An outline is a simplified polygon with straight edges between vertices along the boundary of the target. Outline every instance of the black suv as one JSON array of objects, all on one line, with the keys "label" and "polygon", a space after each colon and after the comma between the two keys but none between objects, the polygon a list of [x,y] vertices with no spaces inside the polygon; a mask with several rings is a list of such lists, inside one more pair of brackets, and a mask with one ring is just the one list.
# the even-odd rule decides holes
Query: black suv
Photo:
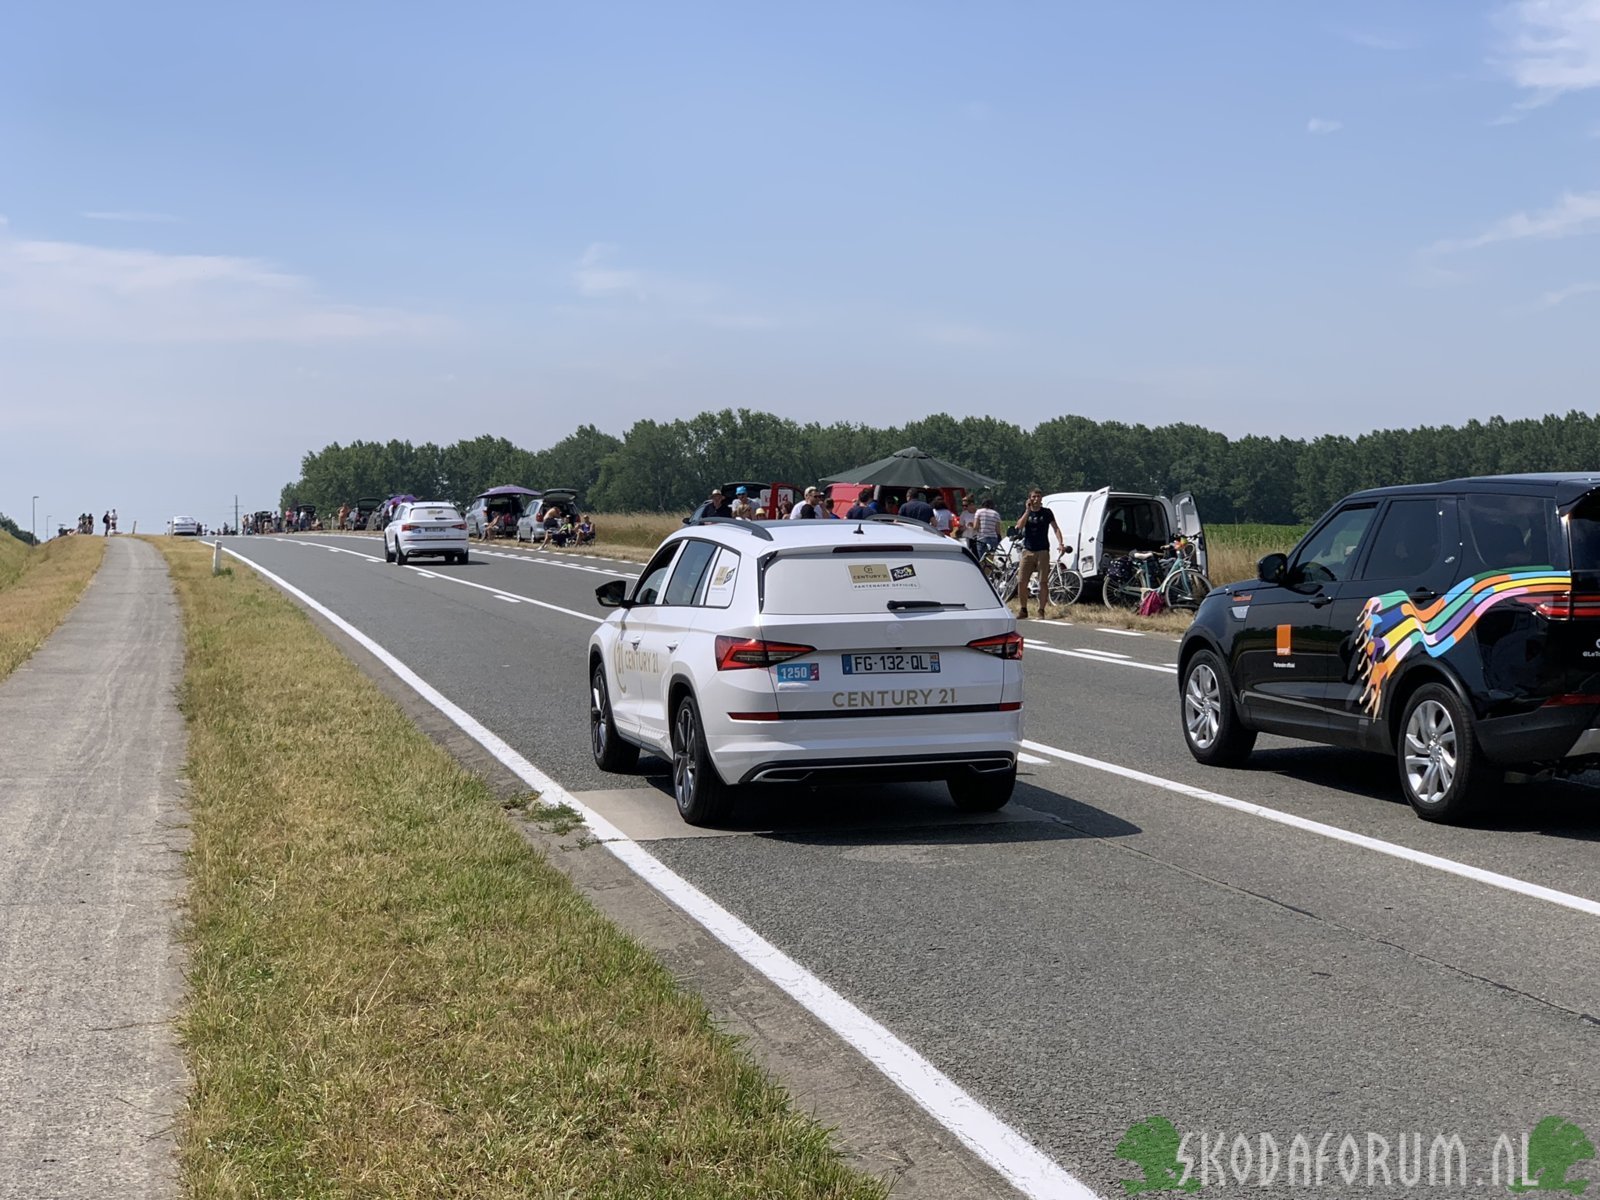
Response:
[{"label": "black suv", "polygon": [[1600,765],[1600,474],[1552,473],[1485,477],[1357,492],[1330,509],[1290,554],[1268,554],[1259,563],[1257,580],[1216,589],[1203,601],[1179,651],[1180,712],[1186,743],[1200,762],[1230,766],[1246,759],[1260,731],[1396,755],[1403,794],[1425,820],[1454,820],[1466,815],[1506,770],[1571,772]]}]

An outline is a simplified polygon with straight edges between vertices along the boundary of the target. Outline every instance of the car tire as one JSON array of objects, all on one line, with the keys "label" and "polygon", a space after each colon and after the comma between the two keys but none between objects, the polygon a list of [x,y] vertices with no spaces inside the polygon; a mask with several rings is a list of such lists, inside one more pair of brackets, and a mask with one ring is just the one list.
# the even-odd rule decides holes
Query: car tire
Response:
[{"label": "car tire", "polygon": [[470,552],[468,551],[462,551],[457,554],[456,559],[457,563],[463,565],[468,564]]},{"label": "car tire", "polygon": [[617,730],[610,700],[604,665],[602,661],[596,661],[591,674],[590,715],[591,747],[595,763],[601,770],[612,773],[630,772],[636,767],[640,752],[638,747],[623,740]]},{"label": "car tire", "polygon": [[386,563],[394,563],[396,560],[395,552],[389,547],[387,540],[385,540],[384,553],[384,558]]},{"label": "car tire", "polygon": [[403,566],[407,565],[409,561],[409,557],[403,550],[397,538],[396,540],[395,547],[395,562],[399,565]]},{"label": "car tire", "polygon": [[1248,759],[1258,734],[1244,724],[1234,701],[1226,667],[1215,651],[1204,649],[1195,653],[1186,664],[1180,689],[1180,721],[1188,748],[1196,760],[1212,766],[1238,766]]},{"label": "car tire", "polygon": [[673,790],[679,813],[686,823],[697,826],[713,824],[726,818],[732,806],[732,791],[720,776],[710,758],[698,708],[693,696],[684,695],[674,708],[671,733]]},{"label": "car tire", "polygon": [[1009,802],[1015,787],[1017,771],[1015,764],[1004,772],[965,772],[946,781],[950,796],[957,809],[966,812],[990,813],[998,811]]},{"label": "car tire", "polygon": [[1404,708],[1397,736],[1396,758],[1402,793],[1421,819],[1437,822],[1457,822],[1469,816],[1481,806],[1489,773],[1476,739],[1472,714],[1450,686],[1426,682],[1410,695]]}]

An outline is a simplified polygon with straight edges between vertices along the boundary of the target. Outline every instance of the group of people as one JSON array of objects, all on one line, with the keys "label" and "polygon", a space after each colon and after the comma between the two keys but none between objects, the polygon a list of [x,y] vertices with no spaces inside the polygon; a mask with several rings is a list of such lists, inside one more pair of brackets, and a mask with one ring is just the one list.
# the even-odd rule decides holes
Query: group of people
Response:
[{"label": "group of people", "polygon": [[[962,540],[978,560],[998,549],[1004,520],[988,494],[976,499],[970,494],[963,496],[961,511],[952,511],[943,491],[934,491],[931,501],[924,489],[911,489],[895,512],[898,516],[924,521],[943,535]],[[881,512],[875,488],[862,488],[854,505],[841,515],[836,510],[835,497],[814,486],[806,488],[799,504],[780,496],[772,512],[752,503],[745,486],[737,486],[731,500],[717,487],[696,510],[692,519],[715,517],[739,519],[869,519]],[[1036,574],[1040,582],[1039,615],[1044,618],[1050,563],[1049,541],[1052,533],[1062,554],[1067,551],[1062,531],[1051,509],[1044,507],[1042,488],[1031,487],[1023,515],[1009,527],[1009,533],[1021,541],[1019,572],[1020,618],[1028,618],[1029,587]]]},{"label": "group of people", "polygon": [[[68,530],[64,525],[59,528],[58,535],[73,533],[88,535],[94,535],[96,522],[93,514],[85,512],[78,515],[75,530]],[[117,514],[114,508],[105,511],[100,520],[105,537],[117,532]]]}]

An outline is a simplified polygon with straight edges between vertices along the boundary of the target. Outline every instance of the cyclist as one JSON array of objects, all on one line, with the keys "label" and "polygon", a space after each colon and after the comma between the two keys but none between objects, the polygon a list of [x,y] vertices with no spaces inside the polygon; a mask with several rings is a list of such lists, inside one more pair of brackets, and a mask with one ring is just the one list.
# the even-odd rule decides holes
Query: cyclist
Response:
[{"label": "cyclist", "polygon": [[1065,552],[1064,537],[1052,511],[1042,505],[1043,495],[1041,488],[1034,487],[1029,490],[1026,509],[1013,528],[1022,536],[1023,545],[1018,584],[1018,592],[1020,603],[1019,618],[1026,619],[1029,615],[1027,607],[1031,579],[1036,571],[1040,577],[1039,614],[1041,620],[1047,618],[1046,606],[1050,565],[1048,535],[1053,530],[1059,551]]}]

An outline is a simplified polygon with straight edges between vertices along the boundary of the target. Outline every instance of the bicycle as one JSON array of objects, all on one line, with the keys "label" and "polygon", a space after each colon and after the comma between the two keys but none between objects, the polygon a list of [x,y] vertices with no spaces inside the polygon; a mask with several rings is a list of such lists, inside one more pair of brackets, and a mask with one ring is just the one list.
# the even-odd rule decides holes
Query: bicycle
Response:
[{"label": "bicycle", "polygon": [[1145,596],[1152,592],[1159,593],[1166,608],[1188,611],[1195,610],[1213,585],[1193,560],[1193,546],[1186,540],[1179,540],[1161,547],[1166,554],[1140,550],[1111,561],[1102,582],[1102,598],[1107,608],[1139,609],[1143,604]]},{"label": "bicycle", "polygon": [[[1030,580],[1028,600],[1038,600],[1041,584],[1046,587],[1049,605],[1059,608],[1076,603],[1082,594],[1084,581],[1080,573],[1069,565],[1064,558],[1057,558],[1052,562],[1047,576],[1042,581],[1037,574]],[[1020,569],[1020,557],[1012,547],[1005,551],[997,550],[986,554],[981,564],[1001,600],[1007,602],[1016,596]]]}]

